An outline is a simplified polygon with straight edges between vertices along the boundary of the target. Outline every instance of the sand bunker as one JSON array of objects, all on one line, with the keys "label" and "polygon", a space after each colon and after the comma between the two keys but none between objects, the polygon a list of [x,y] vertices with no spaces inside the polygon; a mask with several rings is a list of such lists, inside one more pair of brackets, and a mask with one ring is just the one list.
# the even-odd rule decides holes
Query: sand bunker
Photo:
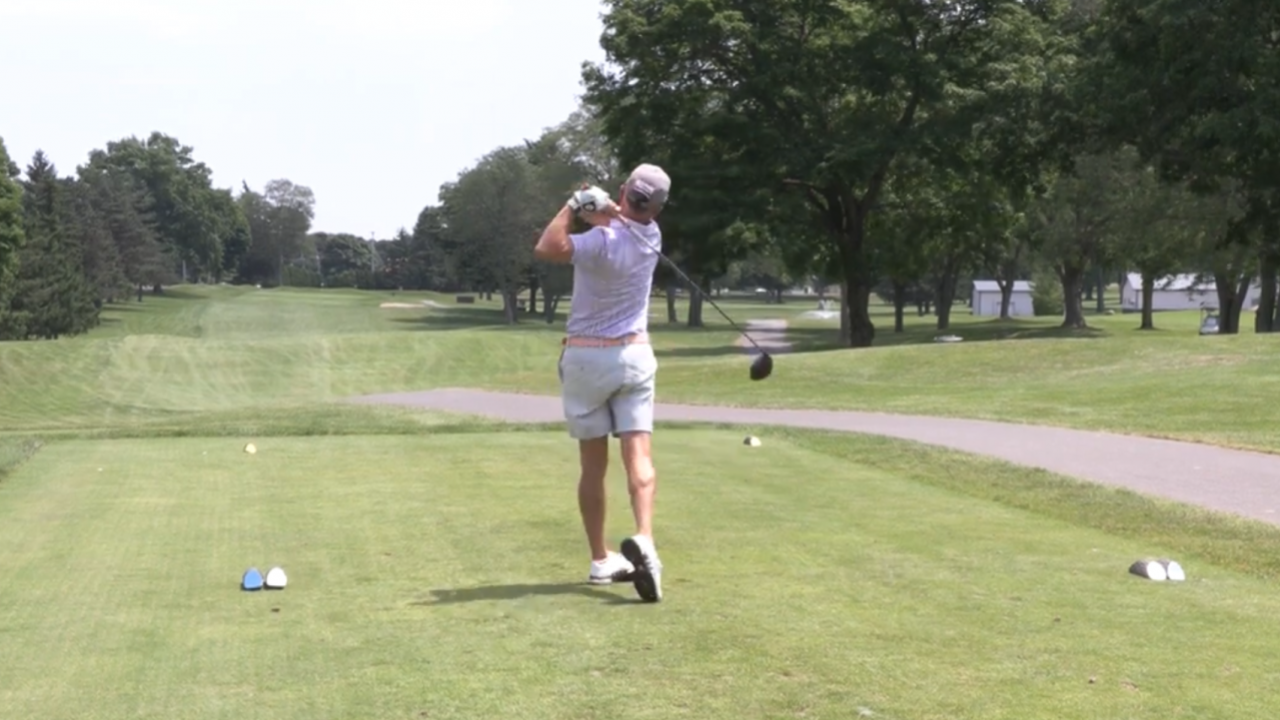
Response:
[{"label": "sand bunker", "polygon": [[385,302],[380,305],[381,308],[413,309],[418,309],[423,306],[419,304],[413,304],[393,302]]}]

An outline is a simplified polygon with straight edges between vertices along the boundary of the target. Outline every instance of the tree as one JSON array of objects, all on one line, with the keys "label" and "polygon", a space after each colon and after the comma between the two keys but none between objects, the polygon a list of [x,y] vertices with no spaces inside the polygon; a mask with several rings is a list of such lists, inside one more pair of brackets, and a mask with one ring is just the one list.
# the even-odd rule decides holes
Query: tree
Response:
[{"label": "tree", "polygon": [[56,168],[39,149],[28,167],[23,209],[26,243],[19,254],[18,269],[11,301],[10,327],[16,339],[56,339],[62,336],[80,334],[97,324],[99,308],[95,306],[85,275],[81,249],[66,224],[65,189],[58,177]]},{"label": "tree", "polygon": [[1117,219],[1118,254],[1140,273],[1143,281],[1140,330],[1155,330],[1152,300],[1157,281],[1188,267],[1207,230],[1202,208],[1195,197],[1178,184],[1163,182],[1158,178],[1155,167],[1141,164],[1132,148],[1126,148],[1125,154],[1134,167],[1127,180],[1116,189],[1118,202],[1124,207]]},{"label": "tree", "polygon": [[753,250],[743,259],[731,265],[729,275],[729,286],[748,291],[761,287],[767,292],[766,301],[780,304],[784,302],[783,293],[794,281],[780,252],[778,239],[768,236],[753,243],[757,249]]},{"label": "tree", "polygon": [[1210,198],[1233,195],[1239,212],[1232,212],[1223,239],[1244,249],[1238,252],[1224,246],[1216,249],[1220,294],[1231,288],[1232,297],[1221,296],[1222,331],[1233,332],[1239,317],[1231,316],[1245,274],[1239,262],[1250,262],[1262,280],[1264,304],[1255,326],[1262,332],[1275,327],[1275,297],[1280,258],[1280,121],[1276,114],[1280,95],[1280,5],[1266,0],[1226,0],[1210,3],[1181,0],[1108,0],[1103,4],[1096,51],[1086,66],[1094,88],[1093,132],[1107,141],[1133,144],[1142,160],[1153,164],[1164,181],[1184,182],[1189,189]]},{"label": "tree", "polygon": [[1014,286],[1018,279],[1027,276],[1031,270],[1028,257],[1034,249],[1031,236],[1027,231],[1025,215],[1021,213],[1014,213],[1011,218],[1011,223],[1007,230],[993,238],[985,247],[983,263],[1001,291],[1000,320],[1011,320],[1010,308]]},{"label": "tree", "polygon": [[15,272],[21,250],[25,243],[25,234],[23,226],[23,188],[16,180],[20,171],[9,157],[4,142],[0,137],[0,338],[10,337],[16,334],[16,328],[10,325],[11,312],[10,305],[14,288]]},{"label": "tree", "polygon": [[250,190],[247,184],[242,184],[242,192],[236,201],[250,240],[236,275],[242,281],[271,285],[284,283],[286,262],[298,259],[311,266],[308,256],[314,257],[314,248],[308,248],[308,235],[314,215],[315,196],[309,187],[295,184],[287,179],[273,179],[266,184],[262,193]]},{"label": "tree", "polygon": [[[526,159],[534,169],[536,190],[543,213],[548,218],[554,215],[570,193],[584,182],[612,189],[621,184],[617,160],[611,149],[604,143],[596,119],[584,108],[579,108],[565,121],[547,130],[535,141],[526,141]],[[529,313],[537,313],[537,294],[540,289],[543,294],[543,317],[547,324],[554,322],[558,305],[562,298],[573,292],[573,269],[569,265],[536,261],[531,265]]]},{"label": "tree", "polygon": [[[988,88],[1037,82],[1022,72],[1028,63],[1039,63],[1042,5],[1006,0],[964,4],[907,2],[815,3],[804,0],[675,0],[658,4],[644,0],[608,0],[602,45],[613,71],[600,64],[583,67],[588,99],[600,109],[609,137],[647,136],[654,146],[677,144],[689,151],[685,158],[716,156],[719,162],[710,179],[677,175],[687,189],[711,182],[802,193],[826,231],[826,241],[839,260],[844,282],[842,321],[844,340],[851,346],[870,346],[875,338],[867,301],[875,280],[866,223],[894,172],[895,159],[910,151],[932,152],[945,164],[952,138],[967,136]],[[749,218],[754,197],[730,199]]]},{"label": "tree", "polygon": [[222,253],[221,262],[213,272],[214,280],[219,283],[227,276],[234,276],[238,267],[250,251],[253,240],[249,222],[230,189],[213,189],[210,198],[210,207],[215,227],[215,233],[220,240]]},{"label": "tree", "polygon": [[1043,256],[1053,268],[1062,286],[1065,328],[1087,328],[1082,305],[1084,276],[1089,265],[1111,257],[1117,252],[1116,231],[1124,210],[1119,199],[1130,174],[1130,166],[1117,154],[1098,155],[1086,154],[1078,157],[1072,171],[1060,175],[1053,183],[1047,195],[1034,203],[1029,213],[1029,220]]},{"label": "tree", "polygon": [[78,170],[78,184],[89,194],[89,202],[98,213],[110,234],[114,244],[121,273],[128,284],[139,290],[139,301],[143,286],[158,287],[178,281],[178,276],[174,270],[175,260],[172,248],[161,244],[151,205],[152,201],[149,191],[129,174],[107,172],[100,168],[81,166]]},{"label": "tree", "polygon": [[420,212],[409,239],[405,255],[404,286],[419,289],[445,291],[461,289],[457,277],[441,244],[445,229],[444,224],[443,209],[437,205],[429,205]]},{"label": "tree", "polygon": [[[894,306],[894,333],[902,333],[905,326],[905,306],[915,304],[922,315],[935,298],[934,290],[926,279],[933,263],[932,251],[936,249],[935,238],[944,232],[945,218],[942,198],[933,189],[933,179],[926,173],[924,164],[916,162],[907,172],[901,172],[886,186],[881,210],[868,218],[868,231],[878,237],[873,256],[877,275],[884,279],[876,291],[881,298]],[[910,163],[912,158],[906,158],[901,162]]]},{"label": "tree", "polygon": [[[749,174],[734,169],[742,161],[730,142],[699,130],[655,135],[654,128],[672,121],[618,111],[607,106],[599,109],[601,131],[606,134],[619,159],[619,167],[628,168],[643,162],[661,165],[677,184],[661,215],[664,254],[701,288],[711,288],[714,279],[724,276],[730,264],[744,259],[751,250],[751,240],[763,235],[745,231],[747,225],[758,225],[782,214],[771,211],[769,188],[753,184]],[[655,271],[655,284],[667,287],[669,315],[674,317],[674,293],[681,279],[662,262]],[[697,288],[691,287],[685,325],[701,328],[703,297]],[[716,97],[690,99],[693,106],[718,104]],[[686,119],[691,123],[703,122],[704,114],[695,111]]]},{"label": "tree", "polygon": [[71,177],[60,179],[64,196],[62,225],[72,246],[79,247],[81,254],[80,262],[91,297],[100,305],[105,302],[112,302],[119,296],[127,294],[129,283],[123,272],[119,250],[103,210],[95,201],[93,188]]},{"label": "tree", "polygon": [[373,254],[369,241],[348,233],[331,234],[327,233],[316,233],[312,235],[318,257],[319,271],[328,287],[369,287],[373,285],[371,270],[373,262]]},{"label": "tree", "polygon": [[219,220],[219,201],[211,184],[211,171],[204,163],[193,160],[193,148],[181,144],[177,139],[159,132],[153,132],[147,139],[141,140],[134,136],[108,143],[105,150],[94,150],[90,153],[88,166],[93,169],[129,175],[149,192],[158,237],[172,252],[172,256],[179,264],[185,264],[185,274],[217,276],[223,267],[223,236],[229,225]]},{"label": "tree", "polygon": [[446,184],[440,191],[446,228],[443,249],[463,277],[479,288],[496,288],[502,295],[507,323],[517,323],[517,296],[529,283],[533,265],[533,247],[540,231],[547,219],[536,170],[528,160],[522,147],[502,147],[487,154],[473,167],[461,173],[455,182]]}]

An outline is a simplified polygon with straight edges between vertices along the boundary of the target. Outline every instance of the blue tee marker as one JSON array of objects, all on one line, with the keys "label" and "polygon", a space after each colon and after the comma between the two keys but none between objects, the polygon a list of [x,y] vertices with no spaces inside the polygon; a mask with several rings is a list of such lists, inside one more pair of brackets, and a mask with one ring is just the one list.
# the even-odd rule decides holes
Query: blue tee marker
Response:
[{"label": "blue tee marker", "polygon": [[253,591],[260,590],[263,586],[263,579],[261,574],[258,569],[250,567],[245,573],[242,580],[242,589],[248,591]]}]

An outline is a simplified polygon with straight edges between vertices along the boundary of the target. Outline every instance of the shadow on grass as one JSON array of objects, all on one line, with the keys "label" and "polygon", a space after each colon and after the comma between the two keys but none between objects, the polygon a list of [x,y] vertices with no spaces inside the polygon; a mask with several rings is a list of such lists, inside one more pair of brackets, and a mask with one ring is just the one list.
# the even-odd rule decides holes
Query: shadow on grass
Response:
[{"label": "shadow on grass", "polygon": [[162,291],[158,294],[152,292],[150,288],[146,289],[143,294],[145,304],[146,299],[158,299],[163,298],[167,299],[188,300],[207,300],[208,298],[197,292],[193,292],[189,290],[170,287],[162,287]]},{"label": "shadow on grass", "polygon": [[599,600],[607,604],[633,604],[641,602],[637,599],[629,599],[619,595],[601,590],[585,583],[565,583],[563,584],[519,584],[484,586],[470,588],[431,590],[433,599],[410,602],[411,605],[426,606],[488,601],[506,601],[535,596],[553,596],[576,595]]}]

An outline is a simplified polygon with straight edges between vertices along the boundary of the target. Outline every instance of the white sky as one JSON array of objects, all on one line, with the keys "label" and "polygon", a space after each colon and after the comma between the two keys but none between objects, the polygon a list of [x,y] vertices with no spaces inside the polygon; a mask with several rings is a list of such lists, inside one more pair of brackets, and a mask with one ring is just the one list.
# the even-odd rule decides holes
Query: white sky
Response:
[{"label": "white sky", "polygon": [[7,57],[0,95],[0,133],[14,162],[25,169],[36,149],[43,149],[64,176],[109,141],[159,130],[194,148],[194,157],[211,167],[215,185],[239,190],[242,179],[259,191],[272,178],[287,178],[316,192],[315,230],[386,238],[402,226],[411,230],[421,207],[436,201],[437,189],[494,147],[530,140],[574,111],[581,91],[580,64],[604,59],[599,47],[601,3],[594,0],[129,0],[0,0],[0,33]]}]

